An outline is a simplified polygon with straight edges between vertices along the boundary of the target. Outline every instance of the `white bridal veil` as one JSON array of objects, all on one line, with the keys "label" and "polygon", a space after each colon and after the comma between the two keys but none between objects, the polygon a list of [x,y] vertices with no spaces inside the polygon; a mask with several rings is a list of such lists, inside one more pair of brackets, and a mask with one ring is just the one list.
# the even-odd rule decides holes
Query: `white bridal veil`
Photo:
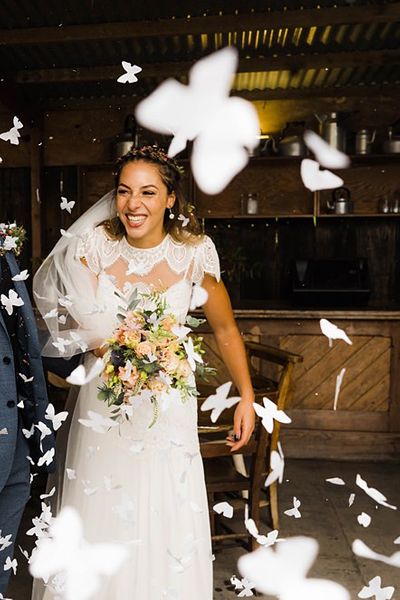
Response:
[{"label": "white bridal veil", "polygon": [[41,265],[33,280],[33,293],[38,308],[50,332],[50,336],[42,351],[43,356],[58,356],[69,357],[81,352],[99,347],[106,336],[103,331],[102,307],[98,305],[96,300],[97,278],[80,260],[85,239],[93,233],[96,226],[103,221],[116,216],[115,193],[113,189],[79,217],[59,240],[49,255]]}]

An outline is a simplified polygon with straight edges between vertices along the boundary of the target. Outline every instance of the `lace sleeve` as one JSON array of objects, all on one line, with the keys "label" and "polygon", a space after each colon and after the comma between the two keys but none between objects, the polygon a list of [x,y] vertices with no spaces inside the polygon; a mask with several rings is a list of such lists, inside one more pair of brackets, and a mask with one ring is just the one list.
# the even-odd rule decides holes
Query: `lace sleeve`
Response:
[{"label": "lace sleeve", "polygon": [[210,274],[218,281],[220,281],[220,264],[218,254],[214,242],[207,236],[204,237],[196,249],[196,254],[192,278],[194,283],[201,284],[206,273]]},{"label": "lace sleeve", "polygon": [[79,259],[84,258],[89,269],[98,276],[101,269],[98,242],[99,235],[102,235],[98,228],[91,228],[80,235],[77,245],[76,254],[76,258]]}]

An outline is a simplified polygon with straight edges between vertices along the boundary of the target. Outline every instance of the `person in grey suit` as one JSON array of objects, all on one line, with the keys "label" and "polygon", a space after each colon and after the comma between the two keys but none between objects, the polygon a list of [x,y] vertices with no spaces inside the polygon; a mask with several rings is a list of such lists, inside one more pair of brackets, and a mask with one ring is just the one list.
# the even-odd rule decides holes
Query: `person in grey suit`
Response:
[{"label": "person in grey suit", "polygon": [[[3,243],[0,235],[0,482],[0,593],[5,595],[11,570],[10,565],[13,556],[15,540],[23,512],[30,493],[30,464],[34,462],[36,470],[55,471],[55,460],[38,468],[37,463],[41,456],[50,450],[50,459],[54,451],[54,434],[51,421],[45,418],[48,403],[46,387],[35,320],[29,296],[24,281],[11,279],[20,273],[13,251],[4,252]],[[13,307],[11,314],[6,309],[7,300],[3,296],[9,297],[9,289],[13,289],[23,301],[23,305]],[[43,421],[53,432],[40,442],[40,431],[32,425]],[[33,431],[28,439],[22,434],[22,428]]]}]

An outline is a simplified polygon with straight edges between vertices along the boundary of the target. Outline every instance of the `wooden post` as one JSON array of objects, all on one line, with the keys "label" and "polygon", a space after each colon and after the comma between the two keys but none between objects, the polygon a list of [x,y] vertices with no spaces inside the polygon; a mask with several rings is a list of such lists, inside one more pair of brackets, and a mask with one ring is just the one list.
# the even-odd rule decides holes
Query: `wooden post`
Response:
[{"label": "wooden post", "polygon": [[43,146],[39,145],[42,140],[42,134],[41,119],[31,125],[31,151],[30,155],[31,167],[31,203],[32,255],[32,272],[34,273],[38,268],[40,264],[42,250],[41,237],[42,232],[41,223],[41,178],[43,159]]}]

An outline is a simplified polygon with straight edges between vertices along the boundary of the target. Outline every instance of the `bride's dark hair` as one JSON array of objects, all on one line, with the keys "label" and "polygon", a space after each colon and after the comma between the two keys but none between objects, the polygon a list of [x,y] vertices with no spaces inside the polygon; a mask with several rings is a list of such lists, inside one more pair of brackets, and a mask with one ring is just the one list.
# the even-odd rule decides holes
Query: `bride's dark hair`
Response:
[{"label": "bride's dark hair", "polygon": [[[122,170],[128,163],[143,161],[157,166],[162,180],[166,187],[169,195],[174,192],[176,199],[171,211],[175,218],[169,218],[169,211],[165,211],[164,220],[164,228],[177,242],[196,242],[202,235],[202,230],[199,222],[193,212],[193,208],[186,200],[182,188],[181,182],[183,170],[174,159],[169,157],[163,148],[148,145],[138,148],[133,147],[124,155],[117,160],[114,173],[115,179],[115,192],[118,187]],[[114,239],[121,239],[125,234],[125,228],[118,216],[100,223],[105,229],[110,237]],[[187,225],[183,227],[183,219],[177,219],[181,215],[188,220]]]}]

